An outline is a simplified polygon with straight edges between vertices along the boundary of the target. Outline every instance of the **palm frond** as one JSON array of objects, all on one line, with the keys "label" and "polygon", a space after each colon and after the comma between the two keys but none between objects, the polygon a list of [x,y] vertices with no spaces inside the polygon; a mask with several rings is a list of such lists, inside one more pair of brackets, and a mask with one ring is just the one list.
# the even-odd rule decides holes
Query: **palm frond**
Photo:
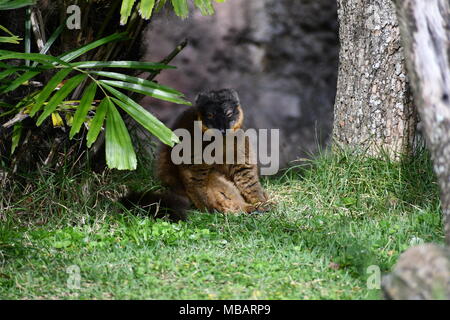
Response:
[{"label": "palm frond", "polygon": [[36,1],[34,0],[3,0],[1,4],[0,2],[0,10],[9,10],[18,9],[27,6],[35,4]]},{"label": "palm frond", "polygon": [[[120,22],[122,25],[127,24],[128,20],[132,13],[134,9],[138,10],[140,16],[144,19],[150,19],[153,12],[157,12],[163,8],[168,1],[169,0],[142,0],[138,1],[134,0],[122,0],[121,12],[121,18]],[[176,15],[183,19],[187,18],[189,14],[189,9],[188,0],[170,0],[173,8]],[[199,9],[202,15],[210,15],[214,14],[213,0],[197,0],[193,0],[194,6]],[[214,0],[216,2],[223,2],[226,0]]]},{"label": "palm frond", "polygon": [[4,37],[6,36],[0,36],[0,43],[6,43],[19,44],[22,39],[22,38],[19,37],[15,35],[5,27],[1,25],[0,26],[0,30],[1,30],[9,35],[10,36]]},{"label": "palm frond", "polygon": [[[179,141],[177,136],[154,116],[120,90],[131,92],[136,92],[162,100],[180,104],[191,105],[181,93],[171,88],[143,79],[116,72],[109,72],[98,70],[105,68],[151,71],[174,68],[163,63],[140,62],[134,61],[74,61],[79,57],[94,49],[112,42],[126,39],[126,34],[113,34],[88,44],[80,48],[56,57],[41,53],[26,53],[4,50],[0,50],[0,61],[7,61],[0,63],[0,80],[6,83],[0,89],[0,94],[12,91],[21,86],[28,86],[31,79],[45,72],[56,71],[45,86],[22,100],[14,110],[18,113],[22,113],[33,118],[37,118],[36,123],[39,127],[50,117],[55,127],[63,125],[63,115],[65,119],[71,119],[65,123],[71,127],[69,137],[73,138],[80,130],[83,124],[88,128],[87,143],[88,148],[96,141],[101,131],[105,129],[107,165],[111,168],[132,170],[136,168],[136,157],[129,134],[117,108],[118,106],[152,134],[165,143],[172,146]],[[70,101],[70,95],[82,85],[87,85],[80,101]],[[32,66],[21,65],[15,66],[8,64],[9,59],[35,62]],[[13,136],[15,149],[20,138],[18,126]],[[103,95],[100,104],[96,103],[99,95]],[[12,123],[9,125],[17,125],[20,123]]]}]

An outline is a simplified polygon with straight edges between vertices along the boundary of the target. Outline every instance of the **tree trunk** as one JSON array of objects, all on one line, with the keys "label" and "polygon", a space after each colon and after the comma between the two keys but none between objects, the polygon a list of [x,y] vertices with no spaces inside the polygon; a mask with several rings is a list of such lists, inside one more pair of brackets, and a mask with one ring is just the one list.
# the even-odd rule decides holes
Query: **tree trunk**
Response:
[{"label": "tree trunk", "polygon": [[396,0],[402,35],[405,50],[408,73],[413,91],[416,105],[424,125],[425,136],[432,155],[435,170],[441,190],[441,198],[447,244],[450,244],[450,6],[448,0]]},{"label": "tree trunk", "polygon": [[378,155],[382,150],[386,152],[393,158],[410,151],[414,141],[416,122],[416,114],[411,102],[405,70],[403,49],[400,44],[400,34],[395,12],[395,8],[391,0],[338,0],[338,13],[340,24],[340,61],[333,133],[334,140],[338,145],[356,147],[367,151],[369,155]]},{"label": "tree trunk", "polygon": [[[441,199],[445,226],[446,242],[450,245],[450,5],[448,0],[395,0],[405,52],[407,69],[417,108],[423,122],[425,137],[433,158],[434,168],[437,175],[441,191]],[[450,299],[450,248],[429,244],[410,249],[402,255],[393,272],[384,278],[382,284],[385,297],[391,299]]]}]

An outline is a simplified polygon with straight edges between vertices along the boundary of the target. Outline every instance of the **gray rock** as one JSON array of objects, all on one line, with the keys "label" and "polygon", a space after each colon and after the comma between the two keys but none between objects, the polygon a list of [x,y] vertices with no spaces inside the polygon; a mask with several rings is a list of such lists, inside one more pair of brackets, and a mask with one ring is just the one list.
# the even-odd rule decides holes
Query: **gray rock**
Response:
[{"label": "gray rock", "polygon": [[444,247],[433,244],[424,244],[410,249],[401,255],[392,273],[384,277],[382,283],[382,288],[386,299],[403,300],[420,300],[443,299],[450,299],[450,248]]}]

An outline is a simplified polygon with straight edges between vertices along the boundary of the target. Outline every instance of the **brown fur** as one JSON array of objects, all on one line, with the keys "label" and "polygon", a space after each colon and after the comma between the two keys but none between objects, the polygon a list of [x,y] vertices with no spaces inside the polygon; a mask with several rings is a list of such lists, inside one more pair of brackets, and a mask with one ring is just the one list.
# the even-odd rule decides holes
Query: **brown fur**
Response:
[{"label": "brown fur", "polygon": [[[169,188],[168,192],[162,194],[133,192],[121,199],[121,203],[126,207],[137,205],[148,208],[148,213],[156,217],[168,216],[172,221],[185,220],[185,213],[191,202],[200,210],[216,211],[226,213],[263,211],[267,210],[265,205],[268,199],[259,181],[257,164],[250,164],[251,146],[247,137],[244,146],[245,163],[232,165],[228,164],[186,164],[176,165],[171,161],[171,154],[172,148],[166,145],[161,146],[158,150],[156,168],[156,176]],[[196,107],[187,110],[179,116],[174,125],[172,130],[184,128],[194,137],[194,121],[202,120],[201,131],[206,132],[209,128],[207,124],[223,133],[228,129],[235,130],[242,129],[244,118],[244,113],[240,105],[237,93],[232,88],[202,93],[197,97]],[[224,163],[227,161],[226,153],[234,150],[233,159],[237,160],[237,138],[233,142],[234,149],[229,148],[226,137],[224,135]],[[192,154],[191,163],[194,163],[194,145],[192,145],[191,154]],[[203,142],[203,150],[210,142]]]},{"label": "brown fur", "polygon": [[[233,165],[225,164],[188,164],[174,165],[171,160],[171,147],[163,145],[158,153],[156,172],[157,177],[174,192],[179,195],[187,196],[198,209],[227,213],[248,212],[263,210],[262,205],[268,200],[259,180],[257,165],[249,163],[250,155],[250,144],[246,138],[245,151],[246,164],[237,164]],[[193,137],[194,131],[194,121],[202,118],[196,107],[184,112],[175,122],[173,129],[183,128],[188,130]],[[239,106],[239,116],[232,129],[237,130],[242,128],[244,115],[241,107]],[[203,144],[203,148],[207,147],[207,142]],[[202,130],[207,130],[203,123]]]}]

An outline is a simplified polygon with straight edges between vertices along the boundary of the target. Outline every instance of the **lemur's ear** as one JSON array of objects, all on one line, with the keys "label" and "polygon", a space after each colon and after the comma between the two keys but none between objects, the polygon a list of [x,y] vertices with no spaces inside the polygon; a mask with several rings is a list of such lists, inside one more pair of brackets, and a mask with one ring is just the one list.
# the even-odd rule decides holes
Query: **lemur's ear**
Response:
[{"label": "lemur's ear", "polygon": [[195,105],[197,106],[201,106],[205,104],[209,101],[211,100],[211,96],[209,92],[202,92],[198,94],[195,100]]},{"label": "lemur's ear", "polygon": [[240,101],[239,96],[236,90],[234,89],[225,89],[231,96],[233,100],[237,102],[238,106],[240,103]]}]

